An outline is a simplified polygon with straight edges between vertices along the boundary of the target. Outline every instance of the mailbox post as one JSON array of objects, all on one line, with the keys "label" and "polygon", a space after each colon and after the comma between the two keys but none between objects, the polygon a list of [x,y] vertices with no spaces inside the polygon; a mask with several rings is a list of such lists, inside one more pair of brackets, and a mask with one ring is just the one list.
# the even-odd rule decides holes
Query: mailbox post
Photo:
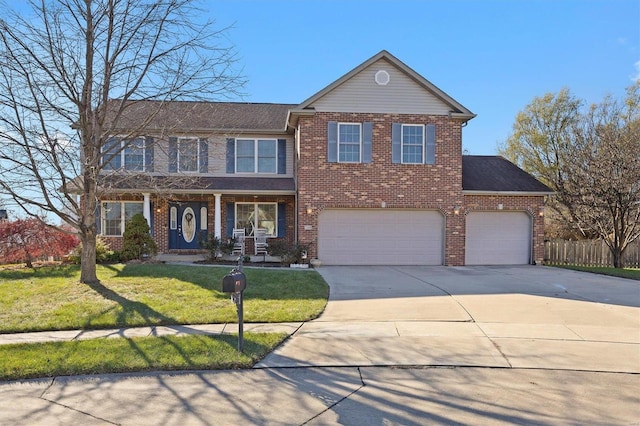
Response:
[{"label": "mailbox post", "polygon": [[238,351],[243,353],[243,292],[246,287],[246,277],[242,270],[242,258],[241,256],[238,262],[238,266],[223,277],[222,286],[222,291],[226,293],[231,293],[231,299],[236,305],[238,317],[238,325],[239,329],[238,334]]}]

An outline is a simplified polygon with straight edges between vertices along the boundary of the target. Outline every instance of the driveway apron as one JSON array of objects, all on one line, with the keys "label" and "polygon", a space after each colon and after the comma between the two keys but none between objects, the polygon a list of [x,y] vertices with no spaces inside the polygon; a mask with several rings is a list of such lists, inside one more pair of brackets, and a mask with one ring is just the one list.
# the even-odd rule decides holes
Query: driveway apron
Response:
[{"label": "driveway apron", "polygon": [[369,266],[365,267],[322,267],[317,270],[330,286],[329,302],[323,314],[316,320],[306,323],[288,340],[255,367],[344,366],[463,366],[513,368],[531,368],[640,373],[640,284],[635,281],[540,266],[468,267]]}]

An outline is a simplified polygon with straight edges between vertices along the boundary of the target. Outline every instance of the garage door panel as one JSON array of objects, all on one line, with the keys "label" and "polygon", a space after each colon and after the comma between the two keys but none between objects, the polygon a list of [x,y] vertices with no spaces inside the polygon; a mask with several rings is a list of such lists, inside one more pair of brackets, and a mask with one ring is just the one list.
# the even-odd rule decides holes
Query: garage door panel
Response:
[{"label": "garage door panel", "polygon": [[323,263],[330,265],[371,265],[378,264],[401,265],[442,265],[444,218],[439,212],[422,210],[336,209],[322,211],[319,219],[318,256]]},{"label": "garage door panel", "polygon": [[466,222],[465,255],[465,264],[470,265],[526,264],[530,263],[531,239],[531,218],[526,212],[472,212],[467,215]]}]

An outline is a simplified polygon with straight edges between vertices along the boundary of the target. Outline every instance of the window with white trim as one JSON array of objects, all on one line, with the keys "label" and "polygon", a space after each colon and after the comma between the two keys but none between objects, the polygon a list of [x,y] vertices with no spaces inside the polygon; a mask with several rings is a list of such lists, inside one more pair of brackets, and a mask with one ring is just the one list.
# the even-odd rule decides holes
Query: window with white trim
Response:
[{"label": "window with white trim", "polygon": [[255,228],[262,228],[266,230],[266,235],[270,237],[275,237],[278,235],[277,224],[277,203],[236,203],[235,226],[236,229],[245,229],[245,235],[253,237]]},{"label": "window with white trim", "polygon": [[361,162],[361,150],[362,140],[361,123],[338,123],[338,162],[357,163]]},{"label": "window with white trim", "polygon": [[107,170],[115,170],[123,168],[126,170],[137,171],[144,171],[145,165],[145,138],[139,137],[132,140],[128,140],[117,137],[107,139],[102,148],[104,169]]},{"label": "window with white trim", "polygon": [[425,137],[424,133],[425,129],[424,125],[402,124],[402,131],[401,147],[402,151],[402,163],[407,164],[424,164],[424,154],[425,150],[424,145],[425,141]]},{"label": "window with white trim", "polygon": [[198,138],[178,138],[177,145],[177,154],[178,172],[199,172],[199,142]]},{"label": "window with white trim", "polygon": [[277,139],[236,139],[236,147],[235,151],[236,159],[236,165],[235,167],[236,173],[258,173],[273,174],[277,173]]},{"label": "window with white trim", "polygon": [[102,223],[101,225],[102,235],[109,236],[121,236],[124,232],[126,222],[130,220],[135,214],[143,214],[143,202],[123,201],[125,202],[103,202],[101,206],[102,210],[101,213]]}]

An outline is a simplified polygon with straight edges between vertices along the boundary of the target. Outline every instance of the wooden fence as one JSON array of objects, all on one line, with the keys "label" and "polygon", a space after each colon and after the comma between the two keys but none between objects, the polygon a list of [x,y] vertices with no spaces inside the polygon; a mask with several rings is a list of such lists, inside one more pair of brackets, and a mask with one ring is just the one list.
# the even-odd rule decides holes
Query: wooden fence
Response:
[{"label": "wooden fence", "polygon": [[[607,245],[601,240],[584,240],[580,241],[558,240],[545,241],[545,254],[544,259],[546,264],[558,264],[582,266],[592,266],[613,267],[613,257]],[[623,264],[625,267],[640,268],[640,238],[628,246],[623,256]]]}]

